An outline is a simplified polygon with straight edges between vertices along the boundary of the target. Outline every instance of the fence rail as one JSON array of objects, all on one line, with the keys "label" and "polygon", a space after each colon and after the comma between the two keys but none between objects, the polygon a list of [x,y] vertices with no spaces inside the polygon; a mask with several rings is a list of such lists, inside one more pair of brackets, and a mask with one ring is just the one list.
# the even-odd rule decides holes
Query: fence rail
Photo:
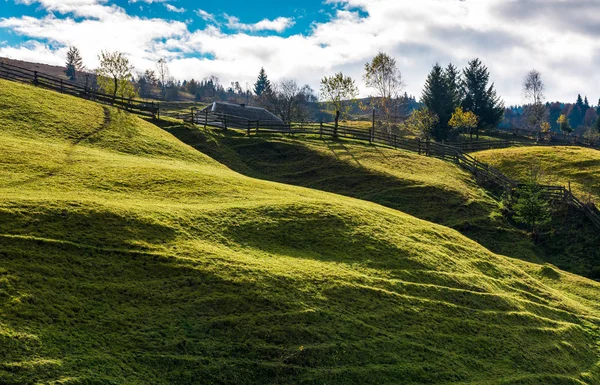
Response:
[{"label": "fence rail", "polygon": [[6,63],[0,61],[0,78],[8,80],[26,83],[78,97],[117,107],[136,114],[157,118],[159,114],[159,108],[158,103],[144,101],[130,98],[129,99],[102,93],[92,87],[84,86],[77,83],[73,82],[32,70]]},{"label": "fence rail", "polygon": [[[486,141],[451,145],[418,139],[407,139],[394,134],[374,131],[321,123],[275,124],[249,120],[239,117],[213,113],[205,111],[196,113],[192,111],[188,120],[206,127],[230,128],[244,130],[248,133],[272,133],[311,134],[328,137],[349,139],[411,151],[422,155],[434,157],[453,162],[471,173],[479,180],[483,180],[493,183],[509,193],[513,192],[524,184],[510,178],[499,170],[471,156],[468,152],[492,148],[504,148],[516,145],[519,142],[507,141]],[[595,225],[600,228],[600,211],[591,203],[585,204],[573,195],[571,191],[563,186],[539,185],[543,196],[548,200],[563,202],[583,212],[591,221]]]}]

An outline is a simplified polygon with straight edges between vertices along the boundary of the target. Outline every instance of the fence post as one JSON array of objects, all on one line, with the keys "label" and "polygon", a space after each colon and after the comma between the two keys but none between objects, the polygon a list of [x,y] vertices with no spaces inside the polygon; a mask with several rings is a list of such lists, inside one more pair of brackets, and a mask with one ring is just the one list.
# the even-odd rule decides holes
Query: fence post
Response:
[{"label": "fence post", "polygon": [[227,117],[225,116],[228,116],[224,114],[223,117],[223,127],[226,132],[228,128],[227,127]]},{"label": "fence post", "polygon": [[208,109],[205,110],[205,114],[204,129],[208,128],[207,127],[208,119]]},{"label": "fence post", "polygon": [[157,117],[159,121],[160,119],[160,102],[157,102]]},{"label": "fence post", "polygon": [[394,148],[398,149],[397,148],[397,134],[395,134],[393,135],[394,139]]},{"label": "fence post", "polygon": [[195,118],[194,111],[195,107],[192,107],[191,110],[191,118],[192,126],[195,126]]},{"label": "fence post", "polygon": [[248,138],[250,135],[251,123],[250,119],[247,123],[247,134]]},{"label": "fence post", "polygon": [[338,129],[339,123],[340,111],[336,111],[334,134],[333,133],[334,138],[338,139]]},{"label": "fence post", "polygon": [[418,154],[421,155],[421,138],[417,138],[418,142]]},{"label": "fence post", "polygon": [[35,86],[36,85],[37,86],[39,82],[38,79],[38,72],[36,71],[34,71],[34,78],[33,82]]},{"label": "fence post", "polygon": [[425,155],[428,156],[430,155],[430,138],[428,137],[427,136],[426,147]]},{"label": "fence post", "polygon": [[376,111],[375,108],[373,108],[372,115],[372,124],[370,132],[370,142],[371,144],[374,138],[375,130]]},{"label": "fence post", "polygon": [[259,131],[259,127],[260,121],[258,120],[256,120],[256,132],[258,135]]},{"label": "fence post", "polygon": [[324,138],[323,137],[323,122],[321,119],[320,124],[319,132],[320,134],[320,139]]},{"label": "fence post", "polygon": [[64,88],[63,81],[61,78],[60,83],[61,91],[59,92],[64,93]]}]

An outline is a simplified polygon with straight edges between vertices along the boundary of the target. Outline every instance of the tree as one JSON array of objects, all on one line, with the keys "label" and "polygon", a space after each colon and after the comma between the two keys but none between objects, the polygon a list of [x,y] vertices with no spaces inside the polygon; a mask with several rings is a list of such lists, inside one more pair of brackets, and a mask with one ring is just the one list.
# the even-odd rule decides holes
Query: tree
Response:
[{"label": "tree", "polygon": [[600,134],[600,115],[599,115],[595,123],[594,127]]},{"label": "tree", "polygon": [[70,46],[67,55],[66,68],[65,72],[67,76],[68,76],[70,80],[75,81],[77,77],[77,72],[84,70],[83,60],[81,56],[78,48],[74,46]]},{"label": "tree", "polygon": [[264,94],[262,93],[269,92],[271,89],[271,85],[270,81],[267,76],[266,72],[264,68],[261,68],[256,82],[254,86],[254,93],[259,97]]},{"label": "tree", "polygon": [[545,86],[543,82],[541,73],[536,70],[531,70],[525,77],[523,83],[523,94],[528,104],[524,107],[526,120],[529,125],[531,130],[536,132],[537,141],[540,138],[542,123],[546,121],[548,117],[548,111],[544,103],[544,97]]},{"label": "tree", "polygon": [[422,107],[413,111],[407,120],[406,123],[410,130],[417,133],[420,138],[427,138],[431,137],[439,120],[438,116],[434,112],[430,110],[426,107]]},{"label": "tree", "polygon": [[583,135],[584,139],[588,141],[589,142],[591,146],[595,146],[600,140],[600,133],[597,129],[596,127],[589,127],[585,132]]},{"label": "tree", "polygon": [[566,134],[573,132],[573,128],[571,126],[569,122],[569,120],[565,114],[562,114],[559,118],[557,122],[561,131]]},{"label": "tree", "polygon": [[444,71],[440,65],[436,64],[428,75],[421,99],[422,103],[439,118],[433,129],[431,135],[435,140],[439,141],[451,139],[452,135],[449,124],[452,114],[457,106],[455,103],[457,102],[456,91],[452,83],[456,79],[451,79]]},{"label": "tree", "polygon": [[165,99],[167,86],[167,82],[171,79],[170,74],[166,59],[162,58],[157,61],[156,68],[157,79],[159,84],[161,88],[161,95],[163,99]]},{"label": "tree", "polygon": [[449,122],[449,126],[453,128],[457,132],[464,132],[470,134],[476,128],[478,124],[478,120],[477,116],[473,113],[469,111],[464,111],[461,107],[457,107],[451,118]]},{"label": "tree", "polygon": [[384,53],[380,52],[375,56],[371,62],[365,64],[365,70],[364,79],[367,86],[376,90],[376,97],[379,99],[373,103],[377,106],[389,117],[392,111],[392,100],[398,97],[404,86],[402,80],[402,76],[401,72],[397,66],[396,60]]},{"label": "tree", "polygon": [[495,128],[502,121],[504,114],[504,105],[500,98],[496,93],[493,82],[489,87],[489,72],[479,59],[475,59],[468,63],[467,67],[463,72],[463,78],[462,87],[464,95],[462,106],[464,110],[472,112],[478,117],[478,125],[475,130],[478,139],[479,135],[479,130],[489,128]]},{"label": "tree", "polygon": [[528,181],[525,185],[517,189],[517,199],[513,207],[515,214],[514,219],[518,222],[526,225],[530,227],[531,231],[535,233],[540,227],[548,223],[551,218],[549,205],[543,195],[543,192],[538,183],[539,175],[539,170],[532,167]]},{"label": "tree", "polygon": [[453,106],[455,108],[460,106],[463,98],[463,93],[461,87],[461,76],[459,71],[454,65],[450,63],[446,69],[444,74],[449,88],[449,94],[452,99]]},{"label": "tree", "polygon": [[128,58],[122,53],[117,51],[113,52],[108,52],[102,51],[98,58],[100,62],[100,66],[96,71],[100,88],[105,92],[112,95],[114,100],[118,95],[124,98],[130,98],[135,95],[135,91],[131,82],[132,78],[132,72],[133,68],[129,63]]},{"label": "tree", "polygon": [[321,98],[333,108],[343,114],[349,113],[348,112],[359,93],[358,87],[356,85],[354,80],[348,76],[344,76],[342,72],[340,72],[330,77],[324,77],[321,81],[320,90]]},{"label": "tree", "polygon": [[292,79],[285,79],[274,84],[269,90],[264,92],[261,96],[261,104],[266,108],[271,110],[280,117],[284,122],[289,123],[296,121],[306,121],[309,117],[309,111],[307,107],[308,103],[316,100],[313,90],[307,85],[299,87],[296,81]]}]

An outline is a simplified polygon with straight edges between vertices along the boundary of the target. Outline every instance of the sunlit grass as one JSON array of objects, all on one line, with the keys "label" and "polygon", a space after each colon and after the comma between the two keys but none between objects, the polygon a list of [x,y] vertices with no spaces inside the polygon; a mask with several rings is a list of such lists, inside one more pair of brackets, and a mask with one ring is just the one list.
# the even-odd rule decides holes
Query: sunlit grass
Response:
[{"label": "sunlit grass", "polygon": [[[130,384],[265,383],[548,384],[600,384],[598,361],[598,284],[543,265],[535,265],[496,255],[455,231],[375,203],[313,189],[259,180],[244,176],[188,146],[152,124],[110,108],[107,123],[102,106],[0,80],[0,283],[0,383]],[[370,148],[358,159],[365,169],[440,188],[453,185],[456,199],[488,201],[463,173],[442,164],[405,166],[408,154],[389,155],[393,172],[380,169]],[[44,99],[44,112],[31,115],[22,100]],[[341,165],[357,161],[337,149]],[[324,142],[313,149],[316,155],[331,151]],[[450,183],[453,174],[460,183]]]}]

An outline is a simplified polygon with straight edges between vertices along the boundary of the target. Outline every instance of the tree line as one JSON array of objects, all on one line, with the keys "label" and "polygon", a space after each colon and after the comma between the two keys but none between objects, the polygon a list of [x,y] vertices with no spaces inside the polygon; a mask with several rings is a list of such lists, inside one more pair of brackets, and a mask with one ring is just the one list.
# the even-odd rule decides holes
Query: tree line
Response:
[{"label": "tree line", "polygon": [[[445,67],[436,63],[428,75],[419,102],[414,101],[405,93],[403,77],[396,60],[382,51],[364,65],[363,82],[373,92],[366,102],[358,101],[359,89],[354,79],[340,72],[322,78],[318,94],[308,85],[300,85],[293,79],[284,79],[274,82],[270,80],[265,69],[261,68],[254,84],[232,82],[227,88],[214,76],[202,79],[178,81],[170,73],[167,60],[159,59],[153,68],[136,74],[127,57],[122,52],[101,52],[99,56],[100,67],[94,71],[94,85],[109,95],[127,98],[139,97],[171,101],[181,100],[183,96],[198,101],[211,101],[220,100],[263,106],[287,121],[307,121],[315,110],[308,107],[320,101],[332,113],[347,119],[356,110],[367,113],[373,109],[377,111],[378,121],[395,122],[424,138],[431,138],[438,141],[455,140],[461,135],[478,136],[482,130],[504,126],[517,126],[536,133],[540,137],[552,130],[567,133],[585,128],[588,136],[596,141],[600,139],[600,107],[592,109],[587,99],[579,96],[575,104],[550,103],[545,101],[545,86],[540,71],[532,70],[523,79],[523,93],[524,105],[506,108],[490,79],[490,70],[478,59],[474,59],[461,71],[451,63]],[[65,72],[71,80],[76,80],[86,70],[77,47],[69,47]],[[86,85],[89,79],[86,73]]]}]

